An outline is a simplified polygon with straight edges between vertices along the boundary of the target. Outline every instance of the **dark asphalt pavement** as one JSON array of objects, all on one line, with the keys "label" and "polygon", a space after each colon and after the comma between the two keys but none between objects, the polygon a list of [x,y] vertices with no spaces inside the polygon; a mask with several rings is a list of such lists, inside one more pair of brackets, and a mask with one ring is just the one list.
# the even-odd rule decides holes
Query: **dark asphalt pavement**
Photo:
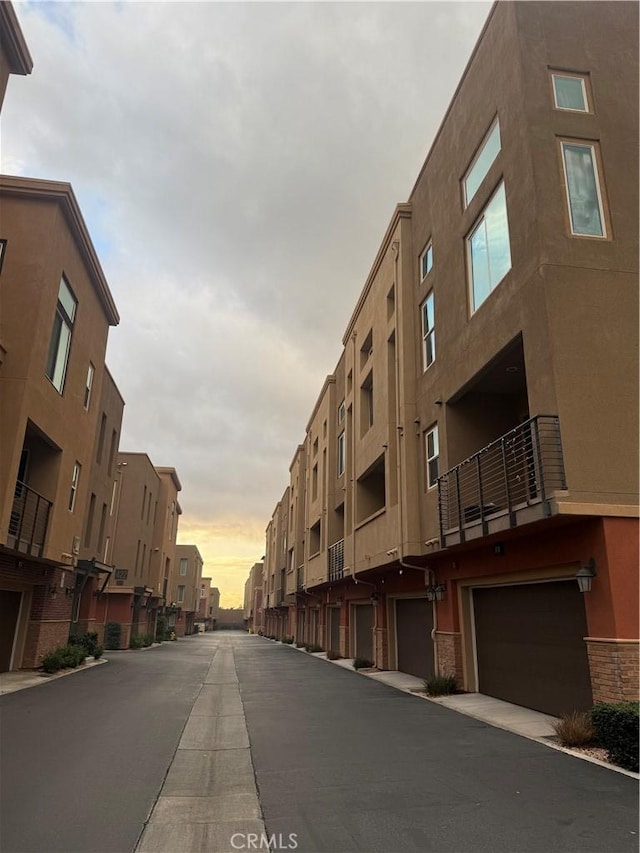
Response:
[{"label": "dark asphalt pavement", "polygon": [[238,644],[235,657],[266,831],[286,838],[296,832],[299,853],[403,853],[407,851],[443,853],[624,853],[638,850],[637,781],[630,778],[457,713],[281,645],[250,637]]},{"label": "dark asphalt pavement", "polygon": [[0,697],[0,852],[5,853],[131,853],[159,792],[185,724],[211,660],[213,647],[195,637],[136,652],[106,652],[109,663],[38,686]]},{"label": "dark asphalt pavement", "polygon": [[[110,663],[0,698],[0,853],[131,853],[161,789],[190,712],[204,680],[220,637],[232,642],[266,832],[287,843],[288,835],[296,833],[299,853],[405,853],[630,853],[638,850],[637,781],[457,713],[292,649],[254,636],[228,632],[186,639],[146,651],[110,654]],[[197,853],[178,849],[171,853]]]}]

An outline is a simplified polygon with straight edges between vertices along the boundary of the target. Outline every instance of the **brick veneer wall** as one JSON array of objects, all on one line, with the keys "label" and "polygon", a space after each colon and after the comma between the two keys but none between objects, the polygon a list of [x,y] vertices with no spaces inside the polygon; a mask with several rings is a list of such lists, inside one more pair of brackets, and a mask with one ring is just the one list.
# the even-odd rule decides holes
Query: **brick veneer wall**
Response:
[{"label": "brick veneer wall", "polygon": [[438,670],[441,675],[455,675],[457,686],[463,688],[463,674],[461,637],[460,633],[441,632],[436,632],[436,638],[438,663]]},{"label": "brick veneer wall", "polygon": [[586,639],[594,702],[615,702],[640,699],[639,684],[639,641],[614,640],[591,638]]},{"label": "brick veneer wall", "polygon": [[376,628],[374,631],[374,664],[378,669],[387,670],[389,667],[388,628]]}]

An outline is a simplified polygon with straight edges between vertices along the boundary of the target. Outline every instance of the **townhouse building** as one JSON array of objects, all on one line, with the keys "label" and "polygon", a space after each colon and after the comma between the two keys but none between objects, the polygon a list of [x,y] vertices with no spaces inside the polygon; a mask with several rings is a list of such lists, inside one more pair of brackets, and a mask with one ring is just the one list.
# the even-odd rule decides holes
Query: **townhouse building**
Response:
[{"label": "townhouse building", "polygon": [[206,631],[211,629],[212,625],[210,609],[211,587],[212,577],[202,577],[200,581],[198,603],[197,611],[194,618],[194,624],[198,625],[198,630]]},{"label": "townhouse building", "polygon": [[100,479],[94,464],[103,401],[115,397],[110,409],[117,440],[122,412],[120,399],[104,364],[108,330],[119,322],[117,310],[70,184],[10,176],[0,176],[0,207],[2,258],[0,293],[2,308],[0,384],[0,597],[2,604],[2,669],[36,666],[46,651],[67,640],[80,596],[76,571],[81,551],[85,559],[101,561],[98,539],[87,536],[85,513],[90,494],[104,494],[96,484]]},{"label": "townhouse building", "polygon": [[[638,8],[633,3],[498,2],[493,8],[407,202],[397,205],[343,337],[343,355],[319,394],[304,440],[304,563],[294,571],[297,603],[292,624],[296,639],[426,678],[436,673],[455,675],[460,689],[480,692],[553,714],[587,708],[594,702],[638,697],[638,79]],[[267,533],[265,576],[275,581],[279,569],[273,518]],[[266,619],[281,627],[269,598]]]},{"label": "townhouse building", "polygon": [[217,625],[220,607],[220,590],[216,587],[212,587],[210,591],[209,600],[209,617],[211,621],[211,629],[213,630]]},{"label": "townhouse building", "polygon": [[[166,610],[169,616],[168,627],[175,631],[177,636],[189,635],[194,633],[194,624],[199,608],[201,596],[201,584],[203,560],[196,545],[181,545],[175,546],[175,562],[169,573],[169,579],[167,591],[167,605]],[[202,591],[207,594],[206,588]]]},{"label": "townhouse building", "polygon": [[246,580],[244,590],[244,597],[243,616],[245,625],[250,632],[255,633],[264,632],[263,586],[264,582],[263,577],[264,562],[258,562],[253,565]]}]

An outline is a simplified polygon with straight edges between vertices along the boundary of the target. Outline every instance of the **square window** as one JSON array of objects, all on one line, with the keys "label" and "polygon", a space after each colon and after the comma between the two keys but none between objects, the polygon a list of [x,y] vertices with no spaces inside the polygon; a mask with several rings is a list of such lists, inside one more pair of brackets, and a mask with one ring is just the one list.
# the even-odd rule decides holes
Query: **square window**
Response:
[{"label": "square window", "polygon": [[472,310],[476,310],[486,299],[511,268],[510,244],[505,189],[502,181],[498,188],[485,208],[467,240],[471,286]]},{"label": "square window", "polygon": [[582,112],[589,112],[585,80],[584,76],[554,73],[552,76],[555,107],[558,109]]},{"label": "square window", "polygon": [[420,257],[420,261],[421,281],[424,280],[433,267],[433,246],[431,240]]}]

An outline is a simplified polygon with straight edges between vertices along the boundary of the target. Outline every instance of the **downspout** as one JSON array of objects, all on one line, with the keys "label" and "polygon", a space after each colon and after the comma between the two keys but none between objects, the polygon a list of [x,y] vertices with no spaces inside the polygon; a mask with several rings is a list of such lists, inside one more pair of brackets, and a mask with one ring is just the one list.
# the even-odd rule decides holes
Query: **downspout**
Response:
[{"label": "downspout", "polygon": [[[433,627],[430,633],[434,648],[434,655],[436,676],[439,673],[439,660],[437,642],[437,607],[436,600],[432,601]],[[427,567],[419,566],[405,562],[400,556],[397,560],[401,566],[407,568],[419,570],[424,572],[431,577],[432,586],[436,586],[436,581],[435,572],[431,569]]]}]

